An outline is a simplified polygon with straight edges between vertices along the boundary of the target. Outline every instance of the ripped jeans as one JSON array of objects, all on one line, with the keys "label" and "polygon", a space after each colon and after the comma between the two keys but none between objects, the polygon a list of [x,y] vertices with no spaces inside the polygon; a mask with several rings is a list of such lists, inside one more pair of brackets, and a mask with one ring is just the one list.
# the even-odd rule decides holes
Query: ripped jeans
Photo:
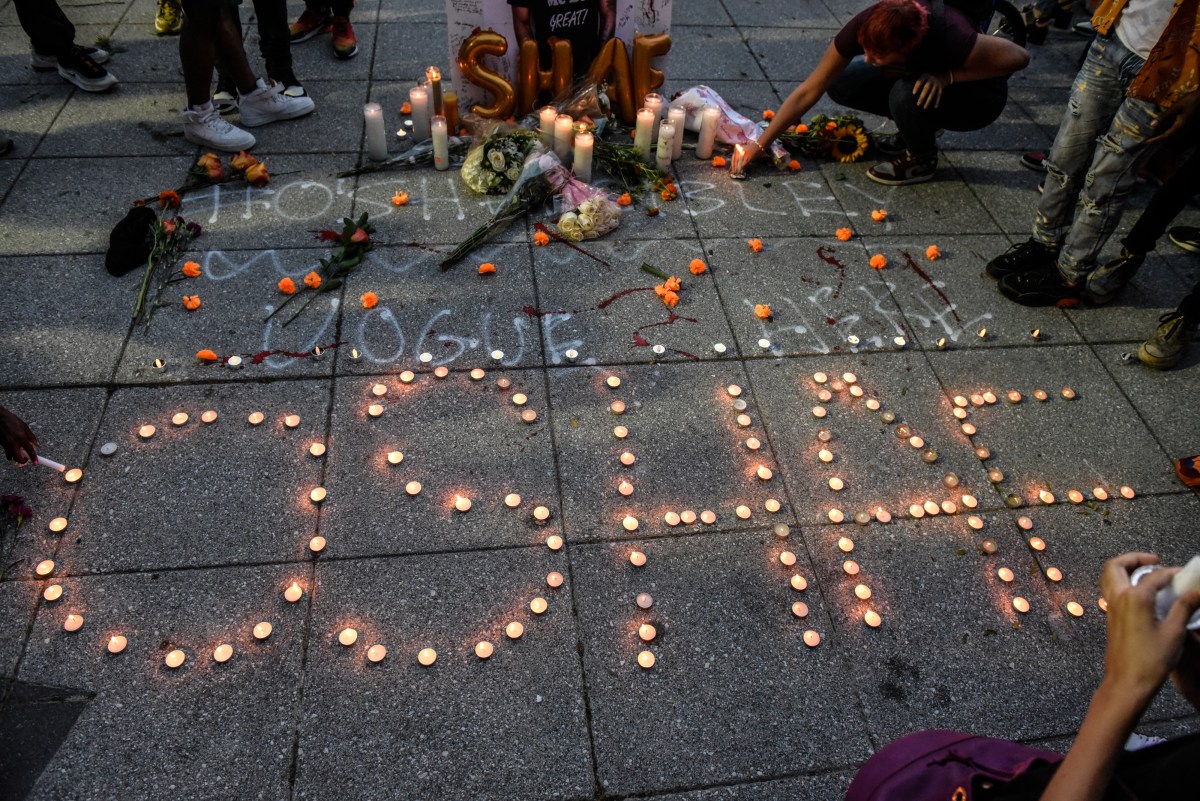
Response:
[{"label": "ripped jeans", "polygon": [[1076,77],[1062,122],[1045,164],[1047,171],[1044,190],[1037,207],[1033,228],[1033,240],[1059,250],[1058,268],[1066,282],[1075,283],[1084,280],[1095,265],[1097,256],[1118,223],[1125,200],[1135,184],[1136,173],[1148,152],[1144,142],[1156,132],[1153,124],[1163,113],[1154,103],[1127,97],[1125,93],[1144,61],[1113,36],[1097,37],[1090,47],[1084,63]]}]

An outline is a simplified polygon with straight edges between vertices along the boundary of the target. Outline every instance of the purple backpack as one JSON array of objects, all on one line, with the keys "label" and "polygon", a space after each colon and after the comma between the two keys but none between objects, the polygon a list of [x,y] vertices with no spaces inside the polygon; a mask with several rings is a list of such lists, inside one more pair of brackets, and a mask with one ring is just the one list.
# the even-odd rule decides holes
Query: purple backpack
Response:
[{"label": "purple backpack", "polygon": [[1005,783],[1011,781],[1038,764],[1056,764],[1064,758],[1061,754],[1025,746],[1015,742],[941,730],[929,730],[908,735],[888,744],[863,764],[847,792],[846,801],[973,801],[976,782]]}]

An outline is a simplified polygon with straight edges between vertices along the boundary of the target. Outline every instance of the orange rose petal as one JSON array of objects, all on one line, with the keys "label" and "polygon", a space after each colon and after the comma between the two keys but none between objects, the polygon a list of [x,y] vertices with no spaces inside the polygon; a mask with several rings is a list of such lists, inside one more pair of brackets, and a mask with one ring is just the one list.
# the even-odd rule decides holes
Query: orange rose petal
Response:
[{"label": "orange rose petal", "polygon": [[870,260],[870,266],[877,270],[881,270],[885,268],[887,264],[887,259],[881,254],[874,254]]},{"label": "orange rose petal", "polygon": [[360,297],[363,308],[368,309],[374,308],[378,303],[378,296],[373,292],[368,291]]},{"label": "orange rose petal", "polygon": [[835,233],[836,237],[839,241],[849,241],[852,237],[852,232],[850,228],[844,228],[846,227],[837,229]]},{"label": "orange rose petal", "polygon": [[196,356],[201,362],[212,363],[218,360],[217,354],[211,350],[204,349],[197,352]]},{"label": "orange rose petal", "polygon": [[689,271],[694,275],[700,275],[706,272],[706,264],[702,259],[696,258],[691,261],[689,265]]},{"label": "orange rose petal", "polygon": [[492,274],[496,274],[496,266],[492,263],[484,263],[479,266],[478,271],[480,275]]},{"label": "orange rose petal", "polygon": [[201,267],[197,262],[189,261],[183,265],[182,272],[187,278],[195,278],[200,276],[201,272]]},{"label": "orange rose petal", "polygon": [[185,295],[183,297],[183,304],[185,308],[190,311],[193,311],[201,307],[201,301],[198,295],[189,296]]}]

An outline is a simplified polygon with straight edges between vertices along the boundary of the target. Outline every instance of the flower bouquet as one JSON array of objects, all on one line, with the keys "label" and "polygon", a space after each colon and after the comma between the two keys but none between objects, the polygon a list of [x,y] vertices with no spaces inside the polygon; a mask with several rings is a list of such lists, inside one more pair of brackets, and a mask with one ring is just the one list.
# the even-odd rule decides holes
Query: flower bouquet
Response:
[{"label": "flower bouquet", "polygon": [[[144,330],[148,330],[156,310],[163,305],[161,298],[166,287],[194,276],[188,274],[183,270],[176,270],[175,266],[180,256],[202,231],[200,225],[185,220],[173,211],[179,206],[179,197],[173,190],[166,190],[161,197],[162,213],[156,217],[150,228],[150,250],[146,261],[147,269],[138,293],[132,316],[135,321],[144,323]],[[152,284],[156,284],[153,299],[147,304],[147,298]]]},{"label": "flower bouquet", "polygon": [[595,239],[607,234],[619,227],[620,217],[620,207],[601,192],[597,192],[579,203],[576,208],[563,214],[555,225],[561,238],[574,242]]},{"label": "flower bouquet", "polygon": [[[316,232],[318,240],[336,243],[328,259],[320,259],[321,272],[310,272],[304,279],[304,286],[312,291],[312,295],[304,303],[282,326],[286,327],[293,321],[315,300],[323,293],[340,289],[349,274],[374,246],[370,236],[376,229],[370,224],[368,212],[363,212],[358,219],[344,218],[341,231],[327,229]],[[268,321],[299,296],[292,280],[286,277],[277,285],[288,297],[266,317]]]},{"label": "flower bouquet", "polygon": [[865,131],[862,120],[849,114],[830,118],[820,114],[813,117],[808,125],[800,124],[790,129],[778,138],[789,149],[804,156],[832,158],[842,163],[852,163],[865,154],[870,144],[869,134]]},{"label": "flower bouquet", "polygon": [[530,130],[500,125],[492,125],[487,133],[479,132],[473,138],[476,143],[466,157],[461,172],[464,183],[473,191],[480,194],[506,194],[521,176],[527,157],[536,150],[539,154],[545,150],[538,134]]}]

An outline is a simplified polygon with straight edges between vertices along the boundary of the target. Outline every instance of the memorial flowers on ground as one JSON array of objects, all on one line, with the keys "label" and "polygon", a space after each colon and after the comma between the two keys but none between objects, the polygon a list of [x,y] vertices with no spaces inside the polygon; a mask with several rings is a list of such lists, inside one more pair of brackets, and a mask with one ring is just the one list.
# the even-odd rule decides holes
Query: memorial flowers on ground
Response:
[{"label": "memorial flowers on ground", "polygon": [[[329,257],[320,259],[320,271],[310,271],[302,280],[309,296],[302,306],[282,325],[287,326],[311,303],[324,293],[340,289],[349,273],[361,263],[362,258],[374,247],[370,237],[374,232],[374,227],[369,221],[369,213],[363,212],[358,219],[344,218],[341,231],[326,229],[317,232],[318,240],[335,243]],[[266,317],[268,321],[295,299],[304,294],[289,276],[278,281],[277,287],[287,298]]]}]

